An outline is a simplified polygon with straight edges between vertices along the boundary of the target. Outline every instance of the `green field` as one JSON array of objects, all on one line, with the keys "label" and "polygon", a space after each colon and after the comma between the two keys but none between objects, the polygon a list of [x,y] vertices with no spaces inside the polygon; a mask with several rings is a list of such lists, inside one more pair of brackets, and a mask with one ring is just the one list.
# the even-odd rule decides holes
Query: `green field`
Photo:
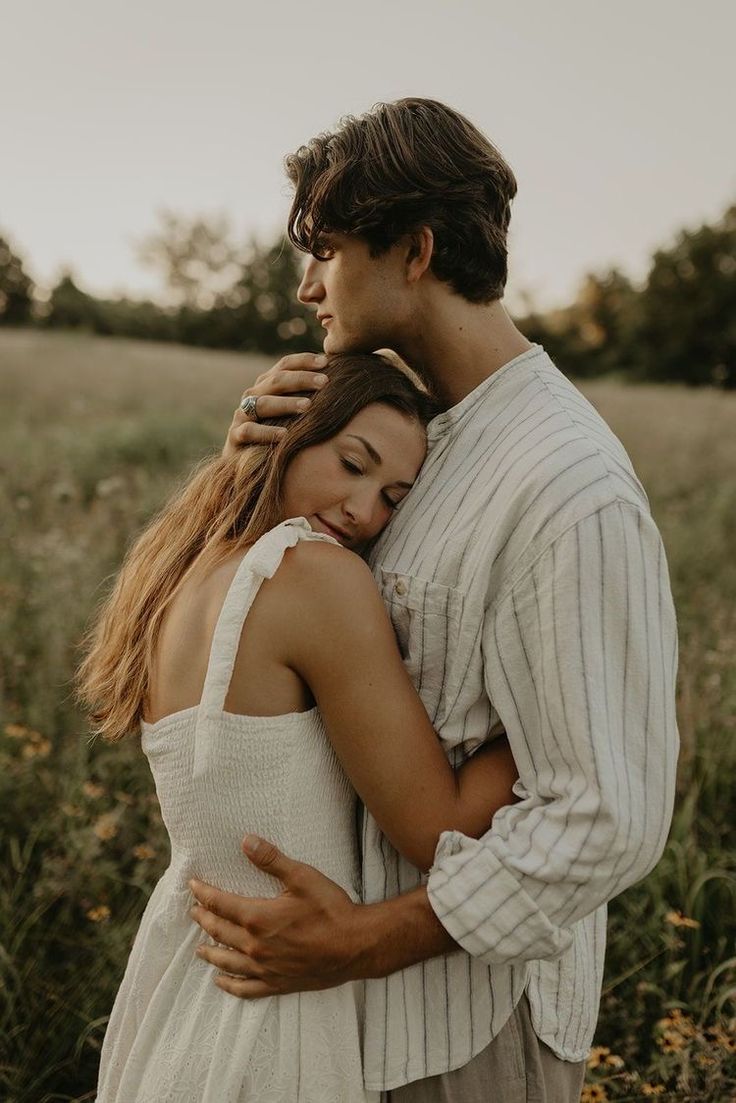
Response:
[{"label": "green field", "polygon": [[[72,699],[71,680],[83,627],[131,538],[196,459],[220,445],[240,393],[271,361],[235,354],[84,336],[0,330],[0,443],[2,540],[0,544],[0,1011],[0,1099],[12,1103],[92,1100],[104,1027],[145,899],[167,862],[166,843],[148,769],[135,739],[113,747],[93,743]],[[733,794],[736,777],[736,394],[597,381],[582,388],[622,439],[648,492],[667,549],[680,624],[679,714],[682,746],[676,816],[666,854],[650,878],[612,903],[606,980],[598,1033],[584,1100],[658,1099],[718,1103],[736,1099],[736,1058],[734,1051],[736,864]]]}]

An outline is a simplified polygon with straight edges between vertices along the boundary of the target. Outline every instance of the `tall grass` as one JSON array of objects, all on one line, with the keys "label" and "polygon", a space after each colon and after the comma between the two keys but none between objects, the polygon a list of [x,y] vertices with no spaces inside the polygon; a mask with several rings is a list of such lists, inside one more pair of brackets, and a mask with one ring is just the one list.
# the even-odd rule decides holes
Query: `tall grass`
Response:
[{"label": "tall grass", "polygon": [[[219,448],[232,409],[244,387],[267,363],[254,358],[103,339],[9,331],[0,334],[0,846],[0,1098],[15,1103],[92,1100],[104,1028],[142,909],[169,857],[151,779],[136,740],[112,747],[92,743],[70,696],[77,640],[130,540],[188,468],[209,449]],[[677,809],[667,851],[653,875],[612,903],[602,1015],[584,1099],[649,1099],[722,1103],[736,1094],[734,1044],[736,860],[733,802],[736,716],[736,395],[599,382],[583,388],[623,440],[646,487],[668,552],[681,632],[679,715],[682,743]]]}]

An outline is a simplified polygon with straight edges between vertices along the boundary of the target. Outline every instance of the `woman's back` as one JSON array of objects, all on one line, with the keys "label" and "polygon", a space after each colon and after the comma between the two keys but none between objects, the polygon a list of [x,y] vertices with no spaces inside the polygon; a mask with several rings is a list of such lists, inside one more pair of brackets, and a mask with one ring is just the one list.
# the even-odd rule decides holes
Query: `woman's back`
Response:
[{"label": "woman's back", "polygon": [[279,884],[249,864],[240,850],[241,839],[250,832],[273,841],[280,849],[319,868],[359,899],[359,881],[355,837],[355,796],[327,738],[317,709],[276,716],[243,716],[225,712],[206,728],[206,745],[197,729],[198,708],[182,711],[155,724],[143,726],[142,746],[150,765],[171,847],[171,864],[165,875],[184,890],[191,876],[243,895],[273,896],[279,892]]},{"label": "woman's back", "polygon": [[[236,567],[216,624],[201,700],[142,726],[142,745],[150,764],[171,844],[171,862],[149,901],[112,1014],[103,1050],[98,1100],[217,1101],[256,1099],[341,1101],[373,1098],[363,1091],[360,1063],[360,993],[357,986],[249,1002],[234,999],[213,985],[213,969],[193,953],[203,934],[188,915],[194,900],[186,883],[193,876],[242,895],[275,896],[280,884],[251,865],[241,852],[241,840],[248,831],[267,837],[286,852],[321,869],[358,901],[359,874],[355,825],[355,795],[327,739],[317,708],[267,716],[241,715],[224,710],[244,620],[263,580],[274,574],[287,548],[304,539],[329,540],[298,519],[277,526],[258,541]],[[220,1053],[215,1071],[213,1047]]]},{"label": "woman's back", "polygon": [[[249,549],[245,549],[210,567],[198,564],[190,571],[165,612],[154,657],[145,715],[150,718],[166,717],[198,703],[202,695],[215,628],[236,573]],[[273,586],[267,584],[259,589],[258,600],[249,611],[239,642],[226,702],[227,711],[237,714],[267,716],[306,711],[315,703],[303,680],[278,660],[278,641],[274,640],[270,615],[274,597]],[[273,581],[278,588],[279,577]]]}]

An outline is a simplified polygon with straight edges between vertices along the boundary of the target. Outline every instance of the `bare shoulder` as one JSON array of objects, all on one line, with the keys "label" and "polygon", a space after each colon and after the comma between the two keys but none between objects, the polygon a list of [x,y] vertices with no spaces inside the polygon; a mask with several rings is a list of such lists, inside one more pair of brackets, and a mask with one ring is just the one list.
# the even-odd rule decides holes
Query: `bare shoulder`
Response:
[{"label": "bare shoulder", "polygon": [[368,630],[380,620],[386,620],[386,613],[375,581],[366,563],[354,552],[323,541],[302,541],[287,551],[275,575],[267,584],[269,613],[277,621],[289,626],[288,634],[292,639],[302,635],[306,638],[338,631],[342,634],[358,621],[362,630]]},{"label": "bare shoulder", "polygon": [[332,600],[331,594],[339,601],[347,594],[377,594],[377,587],[369,568],[359,555],[347,549],[325,541],[313,541],[303,540],[287,551],[277,575],[282,586],[293,596],[294,591],[307,590],[323,599]]}]

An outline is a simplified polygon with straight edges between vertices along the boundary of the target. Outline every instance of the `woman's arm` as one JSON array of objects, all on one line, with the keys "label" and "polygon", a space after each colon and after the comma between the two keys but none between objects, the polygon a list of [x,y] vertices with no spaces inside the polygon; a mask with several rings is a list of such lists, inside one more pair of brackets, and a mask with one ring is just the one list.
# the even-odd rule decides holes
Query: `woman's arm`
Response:
[{"label": "woman's arm", "polygon": [[277,575],[269,583],[274,635],[280,642],[282,662],[298,673],[311,689],[336,752],[355,789],[393,845],[422,871],[430,868],[440,833],[453,828],[475,838],[486,832],[496,811],[515,800],[510,788],[518,775],[505,738],[479,751],[457,773],[453,771],[401,659],[393,630],[371,573],[359,556],[323,543],[302,542],[287,553]]}]

